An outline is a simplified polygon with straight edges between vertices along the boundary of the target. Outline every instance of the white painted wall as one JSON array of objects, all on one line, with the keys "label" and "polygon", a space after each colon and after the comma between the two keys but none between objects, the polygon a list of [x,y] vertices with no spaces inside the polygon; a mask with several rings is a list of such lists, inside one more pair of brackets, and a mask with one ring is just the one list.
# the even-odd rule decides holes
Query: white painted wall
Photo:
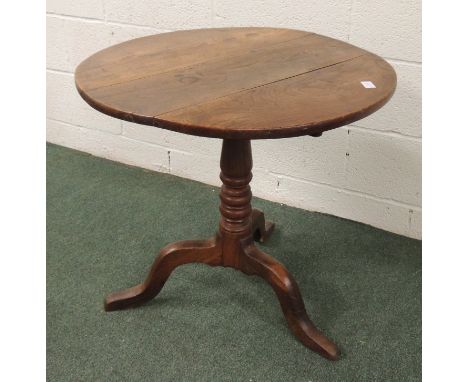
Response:
[{"label": "white painted wall", "polygon": [[383,56],[397,70],[398,86],[393,99],[377,113],[354,124],[325,133],[321,138],[304,137],[290,139],[253,142],[254,168],[253,192],[256,196],[309,210],[319,211],[362,222],[410,237],[421,238],[421,8],[420,0],[265,0],[261,1],[195,0],[47,0],[47,141],[125,163],[218,185],[220,141],[190,136],[125,122],[102,115],[85,104],[74,89],[73,72],[80,61],[102,48],[136,37],[180,29],[227,26],[265,26],[293,28],[316,32],[347,41]]}]

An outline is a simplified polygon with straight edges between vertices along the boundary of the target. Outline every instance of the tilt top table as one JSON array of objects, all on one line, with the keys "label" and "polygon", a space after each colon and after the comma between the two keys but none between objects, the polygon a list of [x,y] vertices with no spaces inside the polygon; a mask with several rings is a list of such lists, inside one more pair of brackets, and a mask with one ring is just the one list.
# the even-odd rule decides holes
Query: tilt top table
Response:
[{"label": "tilt top table", "polygon": [[106,311],[135,307],[155,297],[160,291],[176,266],[194,262],[233,268],[265,279],[275,291],[290,329],[305,346],[332,360],[338,359],[339,353],[337,346],[318,330],[308,317],[297,283],[283,265],[256,247],[253,239],[266,240],[274,227],[273,223],[266,221],[262,212],[251,207],[252,154],[250,140],[294,137],[303,135],[320,136],[323,132],[358,120],[376,111],[390,99],[396,87],[396,75],[391,66],[378,56],[344,42],[304,31],[269,28],[225,28],[182,31],[145,37],[118,44],[94,54],[79,65],[75,75],[77,89],[85,101],[98,111],[124,120],[193,135],[223,139],[221,161],[220,223],[216,234],[212,239],[183,241],[171,244],[161,250],[144,282],[129,289],[109,295],[104,302]]}]

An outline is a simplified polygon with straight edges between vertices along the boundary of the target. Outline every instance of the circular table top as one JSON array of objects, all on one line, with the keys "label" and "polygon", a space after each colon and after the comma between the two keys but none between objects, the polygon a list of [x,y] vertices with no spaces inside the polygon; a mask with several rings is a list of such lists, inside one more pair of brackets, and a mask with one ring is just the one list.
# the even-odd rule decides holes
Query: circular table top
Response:
[{"label": "circular table top", "polygon": [[75,74],[76,85],[81,96],[94,108],[108,115],[128,121],[155,126],[188,134],[220,138],[243,139],[280,138],[311,134],[312,135],[356,121],[374,112],[387,102],[395,90],[396,76],[392,67],[380,57],[347,43],[313,33],[295,30],[270,28],[224,28],[181,31],[155,35],[131,40],[105,49],[91,56],[79,65]]}]

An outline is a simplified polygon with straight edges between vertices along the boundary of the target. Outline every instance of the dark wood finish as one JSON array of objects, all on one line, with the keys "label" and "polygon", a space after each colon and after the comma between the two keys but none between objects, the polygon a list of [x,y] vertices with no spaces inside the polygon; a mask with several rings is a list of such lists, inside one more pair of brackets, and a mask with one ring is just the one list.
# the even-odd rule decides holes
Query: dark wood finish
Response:
[{"label": "dark wood finish", "polygon": [[[344,42],[307,32],[284,29],[262,28],[221,28],[176,32],[135,39],[106,49],[95,54],[80,64],[76,71],[76,85],[83,98],[93,107],[106,114],[129,121],[146,124],[194,135],[231,139],[277,138],[319,134],[324,131],[353,122],[370,114],[385,104],[394,92],[396,81],[395,71],[384,60],[373,54]],[[360,81],[371,81],[376,85],[376,89],[365,89]]]},{"label": "dark wood finish", "polygon": [[[116,118],[190,134],[223,139],[221,162],[220,223],[215,237],[209,240],[185,241],[171,244],[162,249],[144,282],[132,288],[109,295],[105,302],[105,309],[109,311],[135,307],[153,298],[160,292],[171,273],[178,266],[194,262],[234,268],[248,274],[263,277],[274,289],[290,329],[304,345],[325,357],[334,360],[339,356],[338,348],[314,326],[307,314],[297,283],[284,266],[255,246],[254,239],[264,242],[275,228],[259,210],[252,210],[250,185],[252,164],[251,139],[280,138],[307,135],[318,137],[325,131],[350,123],[371,114],[387,102],[395,91],[396,75],[391,66],[378,56],[346,43],[316,34],[294,30],[266,28],[222,28],[174,32],[132,40],[98,52],[79,65],[75,78],[79,94],[94,108]],[[360,81],[372,81],[376,88],[366,89]]]},{"label": "dark wood finish", "polygon": [[251,243],[243,246],[243,261],[245,273],[258,275],[267,281],[273,288],[280,302],[285,317],[290,329],[297,338],[307,347],[315,351],[325,357],[332,360],[337,360],[340,353],[336,345],[317,329],[308,316],[299,288],[296,282],[286,269],[283,264],[263,252]]},{"label": "dark wood finish", "polygon": [[265,220],[264,213],[257,209],[253,209],[251,218],[252,222],[252,229],[253,235],[255,239],[262,243],[266,241],[269,237],[273,231],[275,225],[273,222]]},{"label": "dark wood finish", "polygon": [[165,247],[161,250],[144,282],[133,287],[107,296],[105,303],[105,310],[110,311],[123,309],[131,307],[135,307],[155,297],[161,290],[172,272],[177,267],[189,263],[202,263],[212,265],[221,265],[221,254],[219,250],[219,244],[215,238],[210,240],[194,240],[183,241],[171,244]]},{"label": "dark wood finish", "polygon": [[220,212],[221,216],[218,231],[215,237],[209,240],[191,241],[183,241],[166,246],[156,259],[146,279],[143,283],[129,289],[109,295],[105,301],[105,310],[110,311],[135,307],[155,297],[160,291],[174,269],[178,266],[190,263],[202,263],[214,266],[232,267],[249,275],[256,275],[265,279],[273,288],[279,300],[283,313],[292,332],[304,345],[329,359],[336,360],[340,354],[337,346],[319,331],[308,317],[297,283],[282,264],[260,250],[254,244],[254,234],[258,232],[258,236],[261,241],[266,239],[273,229],[274,223],[266,222],[262,212],[251,207],[251,192],[250,187],[252,163],[250,140],[224,140],[221,155],[221,172],[220,177],[223,183],[220,194]]}]

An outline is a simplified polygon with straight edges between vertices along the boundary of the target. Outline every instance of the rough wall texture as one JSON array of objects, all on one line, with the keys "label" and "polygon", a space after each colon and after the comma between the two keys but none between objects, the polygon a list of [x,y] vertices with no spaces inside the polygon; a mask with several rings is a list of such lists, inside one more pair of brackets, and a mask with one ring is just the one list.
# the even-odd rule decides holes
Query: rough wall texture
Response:
[{"label": "rough wall texture", "polygon": [[375,114],[354,124],[328,132],[318,139],[310,137],[253,142],[254,168],[253,192],[256,196],[298,207],[332,214],[361,222],[414,238],[421,238],[421,6],[419,0],[334,0],[330,1],[308,0],[289,1],[284,0],[242,1],[214,0],[81,0],[47,0],[47,139],[51,142],[122,162],[218,185],[220,141],[184,135],[121,121],[99,114],[84,103],[74,88],[73,72],[79,62],[100,49],[136,37],[180,29],[228,26],[262,26],[285,27],[311,31],[347,41],[381,55],[395,68],[398,76],[398,86],[394,97],[386,106]]}]

